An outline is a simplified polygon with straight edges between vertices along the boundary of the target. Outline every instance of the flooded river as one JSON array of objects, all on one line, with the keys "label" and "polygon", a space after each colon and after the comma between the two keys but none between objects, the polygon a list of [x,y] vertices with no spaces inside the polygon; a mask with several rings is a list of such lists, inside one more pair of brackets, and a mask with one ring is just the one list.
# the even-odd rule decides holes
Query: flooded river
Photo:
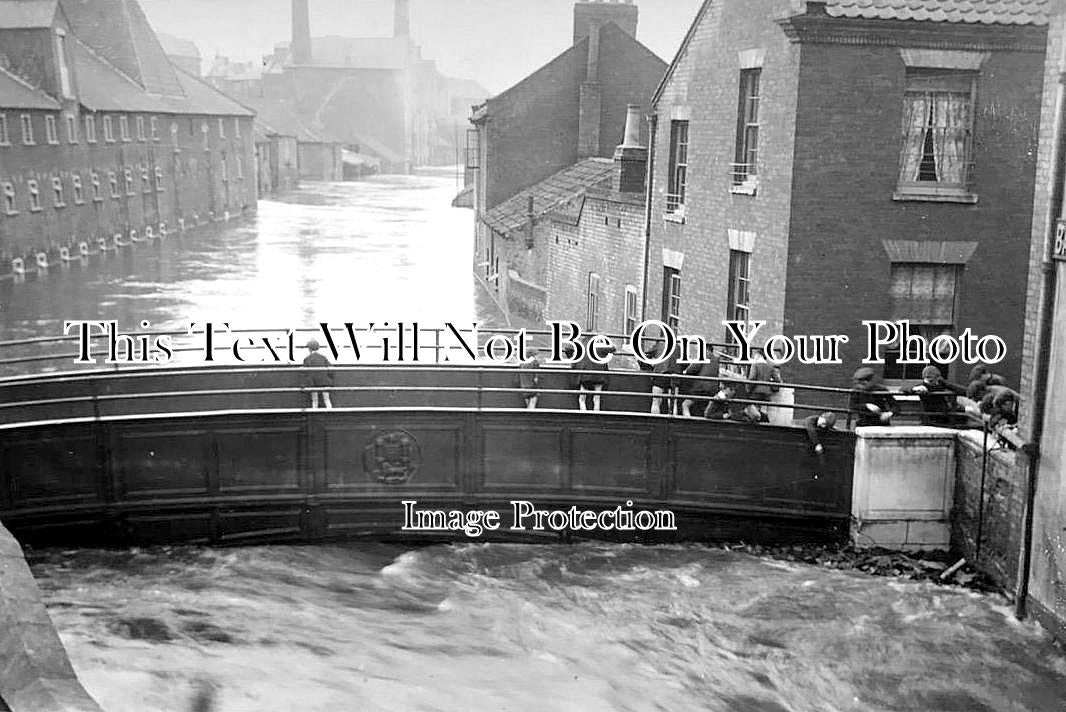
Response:
[{"label": "flooded river", "polygon": [[[180,548],[109,552],[79,550],[35,552],[31,561],[49,610],[84,684],[109,712],[184,712],[197,696],[217,712],[375,710],[396,711],[708,710],[716,712],[1063,712],[1066,708],[1066,658],[1035,625],[1015,623],[1004,600],[975,593],[771,561],[704,547],[462,545],[413,549],[371,544],[230,549]],[[496,319],[494,306],[471,277],[472,214],[448,207],[455,188],[451,175],[433,174],[339,185],[311,185],[283,201],[262,203],[258,218],[173,237],[16,283],[0,281],[0,339],[59,334],[64,319],[115,319],[133,329],[142,318],[163,329],[184,329],[189,320],[230,320],[248,328],[309,327],[321,321]]]}]

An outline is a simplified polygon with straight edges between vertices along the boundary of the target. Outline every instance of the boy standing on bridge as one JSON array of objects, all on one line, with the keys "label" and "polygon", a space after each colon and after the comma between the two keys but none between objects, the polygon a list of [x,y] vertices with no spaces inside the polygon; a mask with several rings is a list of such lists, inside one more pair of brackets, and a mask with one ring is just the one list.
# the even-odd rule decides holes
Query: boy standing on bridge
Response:
[{"label": "boy standing on bridge", "polygon": [[312,410],[318,408],[319,396],[321,399],[323,408],[332,408],[330,394],[326,388],[332,385],[333,373],[329,370],[330,362],[325,356],[319,353],[320,343],[312,338],[307,344],[307,348],[310,353],[303,361],[303,366],[313,369],[307,373],[307,384],[310,389]]}]

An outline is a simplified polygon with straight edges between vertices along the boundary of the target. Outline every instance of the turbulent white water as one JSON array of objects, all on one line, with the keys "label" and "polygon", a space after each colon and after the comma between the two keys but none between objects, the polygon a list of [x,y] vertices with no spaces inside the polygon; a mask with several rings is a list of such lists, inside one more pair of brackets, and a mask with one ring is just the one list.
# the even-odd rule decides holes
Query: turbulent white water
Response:
[{"label": "turbulent white water", "polygon": [[911,710],[915,712],[1061,712],[1066,706],[1066,660],[1034,624],[1016,624],[1002,601],[970,592],[770,561],[702,547],[462,545],[414,549],[363,544],[214,550],[189,548],[127,552],[46,552],[33,566],[52,616],[86,687],[111,712],[183,711],[200,685],[210,687],[217,711],[441,710],[709,710],[717,712],[797,712]]}]

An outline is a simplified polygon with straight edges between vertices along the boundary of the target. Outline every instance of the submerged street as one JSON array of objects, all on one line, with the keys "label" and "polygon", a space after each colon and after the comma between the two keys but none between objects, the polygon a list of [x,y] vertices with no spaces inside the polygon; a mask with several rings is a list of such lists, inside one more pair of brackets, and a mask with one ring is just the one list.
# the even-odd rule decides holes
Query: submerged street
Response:
[{"label": "submerged street", "polygon": [[[213,698],[215,712],[262,710],[712,710],[716,712],[930,711],[959,712],[1060,712],[1066,704],[1066,659],[1035,622],[1017,623],[1004,599],[968,591],[790,564],[699,546],[465,544],[416,549],[362,544],[218,549],[184,547],[108,552],[81,550],[33,551],[30,560],[50,613],[85,688],[110,712],[187,711],[196,692]],[[60,333],[64,319],[117,319],[132,329],[144,318],[160,329],[184,329],[189,320],[231,321],[250,328],[308,327],[322,321],[495,319],[493,305],[471,276],[471,212],[449,208],[455,180],[444,172],[355,183],[310,185],[281,202],[262,202],[256,219],[169,238],[15,283],[0,283],[0,335],[4,340]]]}]

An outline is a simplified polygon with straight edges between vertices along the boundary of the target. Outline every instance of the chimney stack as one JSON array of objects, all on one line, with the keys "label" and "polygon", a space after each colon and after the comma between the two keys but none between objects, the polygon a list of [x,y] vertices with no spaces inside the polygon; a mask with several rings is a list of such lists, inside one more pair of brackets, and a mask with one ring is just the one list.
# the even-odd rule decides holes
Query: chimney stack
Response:
[{"label": "chimney stack", "polygon": [[394,0],[394,37],[410,37],[410,15],[409,0]]},{"label": "chimney stack", "polygon": [[573,44],[576,44],[589,35],[590,27],[597,25],[616,24],[624,33],[636,38],[639,11],[633,0],[588,0],[575,3],[574,11]]},{"label": "chimney stack", "polygon": [[292,27],[291,60],[294,64],[302,65],[311,64],[311,39],[309,15],[309,0],[292,0]]},{"label": "chimney stack", "polygon": [[597,23],[589,27],[588,50],[585,81],[579,86],[578,157],[583,158],[601,155],[600,142],[600,131],[602,120],[602,93],[599,81],[600,27]]},{"label": "chimney stack", "polygon": [[641,105],[629,103],[623,143],[616,148],[614,155],[614,168],[613,189],[618,192],[629,193],[643,193],[645,188],[648,154],[648,149],[641,144]]}]

